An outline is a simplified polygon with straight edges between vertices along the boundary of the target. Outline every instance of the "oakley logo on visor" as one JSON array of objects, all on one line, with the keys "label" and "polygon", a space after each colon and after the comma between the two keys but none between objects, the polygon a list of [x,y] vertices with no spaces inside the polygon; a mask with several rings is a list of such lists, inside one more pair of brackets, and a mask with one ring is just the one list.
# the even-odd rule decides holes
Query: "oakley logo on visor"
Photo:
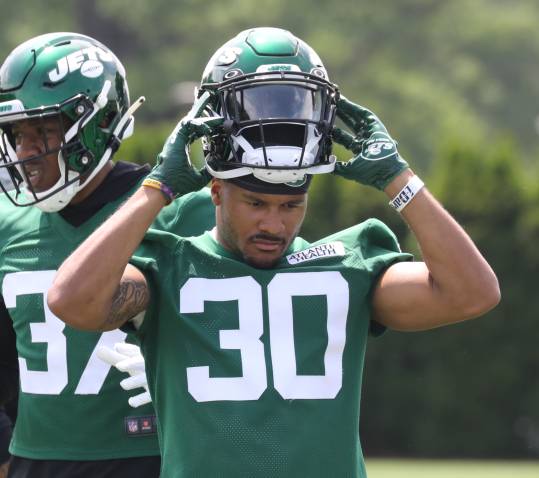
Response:
[{"label": "oakley logo on visor", "polygon": [[301,69],[297,65],[291,64],[266,64],[258,67],[256,72],[271,72],[286,71],[301,72]]}]

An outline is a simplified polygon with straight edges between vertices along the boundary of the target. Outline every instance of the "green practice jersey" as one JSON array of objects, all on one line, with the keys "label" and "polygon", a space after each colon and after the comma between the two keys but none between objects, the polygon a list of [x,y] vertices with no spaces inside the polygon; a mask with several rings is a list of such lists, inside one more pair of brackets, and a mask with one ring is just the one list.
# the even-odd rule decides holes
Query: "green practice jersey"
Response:
[{"label": "green practice jersey", "polygon": [[364,356],[370,325],[370,293],[379,274],[393,262],[411,259],[409,255],[401,253],[395,237],[387,227],[377,220],[371,220],[311,244],[296,240],[293,247],[273,270],[253,268],[222,248],[209,232],[193,239],[175,238],[151,231],[147,236],[146,257],[133,257],[133,264],[145,271],[152,290],[152,303],[138,332],[146,362],[147,375],[158,418],[162,457],[162,478],[252,477],[365,477],[365,472],[359,437],[360,394]]},{"label": "green practice jersey", "polygon": [[[20,373],[20,387],[18,417],[10,449],[13,455],[34,459],[97,460],[155,455],[159,453],[153,408],[149,406],[133,409],[126,403],[130,394],[120,387],[119,382],[126,376],[97,358],[96,349],[100,346],[110,346],[127,338],[121,330],[103,333],[93,333],[74,330],[55,317],[47,307],[46,294],[57,269],[72,251],[85,239],[126,199],[127,195],[107,205],[80,226],[74,228],[57,213],[44,213],[35,207],[14,207],[2,193],[0,197],[0,289],[16,333]],[[195,235],[211,228],[215,222],[214,211],[208,190],[204,189],[179,200],[166,207],[153,226],[167,229],[183,235]]]}]

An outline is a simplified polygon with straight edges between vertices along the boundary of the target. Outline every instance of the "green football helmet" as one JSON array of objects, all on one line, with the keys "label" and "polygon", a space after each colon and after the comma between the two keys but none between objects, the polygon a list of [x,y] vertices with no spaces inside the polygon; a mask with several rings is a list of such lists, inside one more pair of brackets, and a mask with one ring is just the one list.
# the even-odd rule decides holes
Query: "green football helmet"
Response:
[{"label": "green football helmet", "polygon": [[330,172],[334,170],[335,158],[331,153],[330,133],[335,119],[338,91],[336,86],[329,82],[327,73],[319,57],[311,47],[287,31],[275,28],[255,28],[242,32],[222,46],[211,58],[204,72],[199,95],[208,90],[213,97],[209,114],[221,116],[225,119],[222,131],[207,138],[203,142],[207,170],[215,177],[229,179],[251,174],[257,179],[269,183],[302,184],[306,179],[306,175]]},{"label": "green football helmet", "polygon": [[[131,106],[124,67],[115,55],[105,46],[94,39],[80,34],[60,32],[42,35],[29,40],[17,47],[7,58],[0,69],[0,186],[15,205],[20,206],[34,205],[47,212],[57,211],[65,207],[78,192],[86,186],[112,157],[123,140],[132,134],[134,123],[133,113],[145,99],[141,98]],[[17,123],[22,121],[38,123],[54,121],[61,133],[59,147],[51,150],[44,136],[45,151],[30,157],[18,158],[16,152],[16,140],[14,132],[17,128]],[[57,154],[60,176],[55,185],[43,191],[33,189],[27,168],[31,163],[35,164],[52,154]]]}]

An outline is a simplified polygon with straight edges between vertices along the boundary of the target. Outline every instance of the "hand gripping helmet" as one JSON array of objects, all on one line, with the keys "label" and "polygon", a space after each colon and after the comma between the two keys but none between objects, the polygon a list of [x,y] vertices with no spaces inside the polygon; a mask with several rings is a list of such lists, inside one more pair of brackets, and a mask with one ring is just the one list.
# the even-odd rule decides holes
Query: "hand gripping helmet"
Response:
[{"label": "hand gripping helmet", "polygon": [[[0,69],[0,179],[0,186],[15,205],[22,206],[35,205],[48,213],[64,208],[78,192],[85,187],[102,168],[117,150],[122,140],[132,134],[134,124],[133,113],[145,99],[141,98],[130,107],[129,95],[124,67],[112,52],[101,43],[89,37],[73,33],[52,33],[36,37],[20,45],[9,55]],[[57,121],[60,133],[60,146],[52,150],[44,138],[46,152],[22,159],[17,158],[13,129],[19,121],[30,121],[34,122]],[[60,178],[53,186],[44,191],[34,191],[26,169],[29,162],[36,162],[49,154],[57,154]]]},{"label": "hand gripping helmet", "polygon": [[257,179],[269,183],[302,184],[308,175],[333,171],[335,159],[331,154],[330,132],[335,119],[337,87],[328,81],[327,73],[317,53],[305,43],[287,31],[275,28],[255,28],[242,32],[219,49],[210,60],[204,72],[199,95],[208,90],[213,96],[212,113],[224,117],[223,131],[208,138],[203,143],[207,169],[214,177],[228,179],[251,174]]}]

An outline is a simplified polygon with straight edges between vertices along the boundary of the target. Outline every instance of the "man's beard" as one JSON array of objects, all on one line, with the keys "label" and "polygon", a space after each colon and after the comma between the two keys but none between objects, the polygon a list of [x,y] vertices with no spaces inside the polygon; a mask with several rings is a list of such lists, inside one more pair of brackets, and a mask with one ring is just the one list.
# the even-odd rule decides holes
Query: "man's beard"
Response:
[{"label": "man's beard", "polygon": [[263,240],[278,243],[282,245],[282,252],[276,257],[266,259],[258,257],[253,257],[241,250],[237,245],[239,241],[237,240],[236,235],[231,228],[226,226],[220,228],[220,235],[222,239],[231,251],[240,257],[247,264],[253,267],[261,269],[272,269],[281,259],[285,251],[296,236],[295,234],[288,242],[285,238],[265,233],[259,233],[248,238],[245,244],[259,240]]}]

